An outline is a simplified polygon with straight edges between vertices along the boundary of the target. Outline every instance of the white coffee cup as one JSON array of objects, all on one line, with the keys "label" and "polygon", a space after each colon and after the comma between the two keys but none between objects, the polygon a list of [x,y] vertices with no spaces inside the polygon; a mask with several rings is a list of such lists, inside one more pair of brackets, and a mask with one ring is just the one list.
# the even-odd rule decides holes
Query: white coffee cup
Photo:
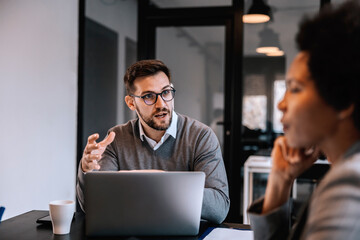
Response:
[{"label": "white coffee cup", "polygon": [[70,232],[71,224],[75,209],[75,202],[71,200],[56,200],[58,201],[53,201],[49,203],[49,208],[50,216],[52,221],[53,233],[56,234],[67,234]]}]

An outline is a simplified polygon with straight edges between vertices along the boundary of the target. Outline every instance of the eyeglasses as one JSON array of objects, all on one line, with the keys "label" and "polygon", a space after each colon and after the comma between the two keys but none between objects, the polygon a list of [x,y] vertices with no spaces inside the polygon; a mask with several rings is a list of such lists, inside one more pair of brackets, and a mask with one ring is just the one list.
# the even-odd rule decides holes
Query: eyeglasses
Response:
[{"label": "eyeglasses", "polygon": [[151,93],[141,96],[133,95],[131,94],[130,96],[141,98],[143,99],[143,100],[146,105],[152,105],[156,103],[159,95],[160,95],[162,99],[166,102],[168,102],[170,101],[174,98],[176,90],[173,88],[164,90],[160,93]]}]

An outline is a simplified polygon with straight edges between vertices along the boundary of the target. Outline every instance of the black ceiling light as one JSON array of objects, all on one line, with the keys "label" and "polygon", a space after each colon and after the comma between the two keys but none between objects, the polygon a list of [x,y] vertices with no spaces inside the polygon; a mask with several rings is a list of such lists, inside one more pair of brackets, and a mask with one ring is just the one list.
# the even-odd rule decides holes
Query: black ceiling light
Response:
[{"label": "black ceiling light", "polygon": [[284,53],[281,49],[279,38],[279,34],[275,32],[265,24],[264,28],[263,30],[259,32],[260,42],[258,47],[256,50],[256,52],[265,54],[269,56],[280,56],[284,55]]},{"label": "black ceiling light", "polygon": [[247,14],[243,15],[243,22],[246,23],[262,23],[267,22],[271,19],[272,15],[270,6],[265,3],[264,0],[253,0],[253,2],[248,11]]}]

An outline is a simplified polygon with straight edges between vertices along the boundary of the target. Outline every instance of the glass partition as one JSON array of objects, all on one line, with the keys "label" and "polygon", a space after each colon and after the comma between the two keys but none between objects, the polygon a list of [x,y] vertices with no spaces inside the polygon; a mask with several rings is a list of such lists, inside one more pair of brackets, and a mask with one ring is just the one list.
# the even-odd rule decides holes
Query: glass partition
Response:
[{"label": "glass partition", "polygon": [[[282,115],[277,108],[277,103],[281,100],[285,90],[285,83],[284,83],[286,72],[297,52],[295,41],[295,36],[298,30],[298,25],[300,21],[305,14],[313,14],[319,11],[320,7],[320,1],[307,0],[301,1],[270,0],[266,2],[270,7],[272,11],[272,16],[270,21],[266,23],[248,24],[244,22],[244,39],[243,84],[243,109],[242,120],[243,130],[242,134],[245,153],[245,158],[249,155],[259,151],[269,155],[275,137],[282,133],[282,127],[280,123],[280,119]],[[278,54],[273,54],[259,53],[259,47],[265,42],[269,42],[269,40],[280,49]],[[249,8],[252,1],[245,1],[245,13]]]},{"label": "glass partition", "polygon": [[[270,0],[266,3],[272,8],[272,17],[270,21],[266,23],[248,24],[244,22],[244,44],[243,73],[243,94],[242,133],[243,153],[242,160],[246,161],[250,155],[261,155],[270,156],[273,142],[278,135],[282,134],[282,126],[280,122],[282,114],[277,108],[278,102],[282,99],[285,92],[285,80],[286,72],[297,53],[295,41],[295,36],[298,30],[299,23],[305,14],[313,14],[319,11],[320,7],[320,1],[307,0],[301,1]],[[254,199],[264,194],[268,174],[263,173],[259,173],[253,175]],[[310,193],[314,183],[298,180],[296,194],[299,200],[303,200]],[[259,53],[259,47],[263,47],[263,42],[269,42],[269,39],[280,50],[278,54],[273,54]],[[252,1],[245,1],[245,13],[249,7]],[[246,214],[246,208],[243,213]]]},{"label": "glass partition", "polygon": [[201,27],[157,27],[156,34],[156,58],[164,61],[170,68],[172,77],[172,81],[176,90],[175,109],[179,113],[187,115],[200,121],[206,124],[212,128],[216,134],[222,146],[224,136],[223,132],[224,100],[224,84],[225,32],[225,26],[203,26]]}]

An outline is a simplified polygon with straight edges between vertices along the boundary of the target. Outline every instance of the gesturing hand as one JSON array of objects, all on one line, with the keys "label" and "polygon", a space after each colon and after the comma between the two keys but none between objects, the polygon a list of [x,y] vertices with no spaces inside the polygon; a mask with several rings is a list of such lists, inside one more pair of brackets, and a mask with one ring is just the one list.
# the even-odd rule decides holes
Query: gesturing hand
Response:
[{"label": "gesturing hand", "polygon": [[83,153],[83,155],[81,161],[81,166],[83,171],[86,172],[91,171],[95,169],[97,170],[100,169],[100,165],[98,164],[98,160],[100,160],[107,146],[113,141],[115,137],[115,133],[114,132],[110,132],[108,136],[102,141],[96,144],[96,140],[99,138],[99,134],[94,134],[88,137],[88,141]]}]

